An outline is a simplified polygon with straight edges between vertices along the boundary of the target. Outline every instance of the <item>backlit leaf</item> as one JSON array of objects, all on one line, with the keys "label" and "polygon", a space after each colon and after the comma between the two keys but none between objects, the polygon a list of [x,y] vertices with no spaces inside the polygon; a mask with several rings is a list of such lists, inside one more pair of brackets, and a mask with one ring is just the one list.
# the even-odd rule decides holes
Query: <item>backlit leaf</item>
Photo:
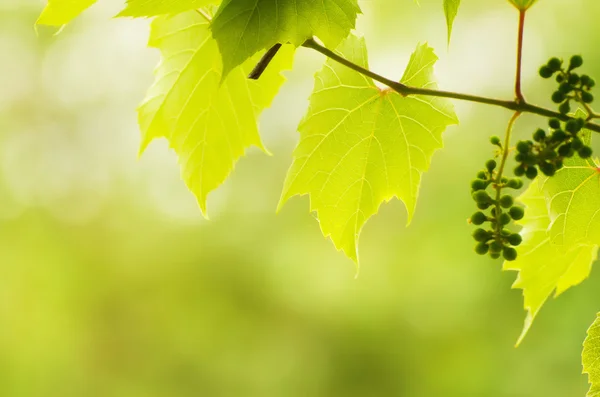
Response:
[{"label": "backlit leaf", "polygon": [[48,3],[42,12],[36,23],[42,25],[46,25],[59,26],[67,24],[96,2],[96,0],[49,0]]}]

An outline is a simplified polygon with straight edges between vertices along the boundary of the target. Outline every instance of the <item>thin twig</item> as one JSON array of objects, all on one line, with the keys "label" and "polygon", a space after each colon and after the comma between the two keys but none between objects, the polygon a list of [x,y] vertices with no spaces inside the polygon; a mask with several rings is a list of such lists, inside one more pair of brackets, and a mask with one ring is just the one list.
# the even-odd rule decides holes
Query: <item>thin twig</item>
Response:
[{"label": "thin twig", "polygon": [[520,10],[519,13],[518,43],[517,48],[517,64],[515,84],[515,94],[517,102],[525,102],[521,87],[522,63],[523,48],[524,32],[524,28],[525,22],[526,10]]},{"label": "thin twig", "polygon": [[248,76],[249,79],[258,80],[273,59],[276,55],[283,44],[277,43],[268,50],[262,57]]}]

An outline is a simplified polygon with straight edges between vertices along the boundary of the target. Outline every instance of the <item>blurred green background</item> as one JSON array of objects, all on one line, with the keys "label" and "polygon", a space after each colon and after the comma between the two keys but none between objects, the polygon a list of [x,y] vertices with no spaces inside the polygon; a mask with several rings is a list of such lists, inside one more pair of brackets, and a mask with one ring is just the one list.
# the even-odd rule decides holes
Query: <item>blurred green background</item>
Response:
[{"label": "blurred green background", "polygon": [[[545,306],[522,346],[514,348],[525,315],[520,291],[510,289],[516,274],[501,271],[501,262],[475,256],[467,218],[473,211],[468,182],[491,154],[488,136],[503,133],[509,112],[479,105],[455,103],[461,124],[446,131],[445,149],[437,153],[424,179],[416,215],[408,230],[403,204],[396,201],[384,206],[361,233],[361,273],[321,235],[306,197],[294,199],[276,216],[275,209],[297,135],[295,128],[306,108],[313,75],[324,59],[304,48],[298,51],[296,65],[275,104],[262,116],[261,129],[272,158],[252,149],[239,163],[232,177],[209,198],[210,222],[202,218],[193,197],[180,180],[175,157],[164,141],[155,142],[140,160],[136,159],[139,137],[135,109],[151,83],[159,53],[145,47],[149,20],[111,19],[124,3],[120,0],[103,0],[55,37],[53,29],[33,27],[43,0],[0,0],[0,395],[8,397],[84,396],[113,397],[231,396],[235,397],[508,396],[584,396],[588,386],[580,365],[581,344],[600,304],[599,275]],[[366,36],[373,70],[398,79],[416,43],[428,41],[441,57],[436,69],[441,88],[512,98],[517,16],[506,0],[464,1],[448,49],[441,0],[421,0],[420,8],[411,0],[363,0],[358,30]],[[550,106],[551,85],[536,77],[538,67],[552,56],[584,55],[586,72],[600,77],[600,30],[596,27],[600,4],[594,0],[540,0],[528,15],[524,59],[525,93],[532,102]],[[517,123],[517,137],[528,135],[545,121],[528,115]]]}]

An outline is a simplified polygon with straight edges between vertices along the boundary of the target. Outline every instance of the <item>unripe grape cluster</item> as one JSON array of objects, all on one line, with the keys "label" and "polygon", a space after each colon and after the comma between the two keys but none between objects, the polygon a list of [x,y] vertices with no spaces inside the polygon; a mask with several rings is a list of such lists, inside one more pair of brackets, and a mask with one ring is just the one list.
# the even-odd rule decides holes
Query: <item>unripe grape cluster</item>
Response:
[{"label": "unripe grape cluster", "polygon": [[565,68],[563,60],[555,57],[550,59],[547,64],[541,67],[539,71],[540,76],[547,79],[556,75],[555,79],[559,85],[557,90],[552,95],[552,101],[559,105],[559,113],[564,114],[571,112],[571,100],[587,105],[594,101],[594,96],[590,91],[596,85],[595,80],[589,76],[584,74],[580,75],[573,71],[583,65],[583,60],[581,56],[577,55],[570,58],[569,66]]},{"label": "unripe grape cluster", "polygon": [[514,170],[515,176],[525,176],[530,179],[534,179],[540,172],[547,176],[553,176],[557,171],[563,167],[563,162],[565,158],[570,158],[577,154],[582,158],[589,158],[592,154],[592,150],[589,146],[585,145],[580,136],[580,133],[585,124],[585,120],[580,118],[576,119],[572,119],[564,123],[555,118],[549,119],[549,130],[548,134],[544,129],[539,129],[534,132],[532,140],[521,141],[517,143],[515,161],[519,164]]},{"label": "unripe grape cluster", "polygon": [[[497,169],[498,165],[496,160],[492,159],[486,162],[485,169],[479,172],[476,179],[471,182],[472,197],[480,211],[473,214],[469,220],[472,225],[480,226],[473,233],[473,237],[476,241],[475,251],[481,255],[489,254],[491,258],[496,259],[502,256],[509,261],[515,260],[517,256],[516,248],[522,241],[521,236],[505,228],[514,220],[521,220],[524,215],[524,208],[515,205],[513,197],[508,194],[502,194],[502,189],[520,189],[523,185],[522,179],[518,178],[509,179],[501,176]],[[502,148],[499,137],[491,137],[491,143]],[[488,190],[492,191],[491,196]]]}]

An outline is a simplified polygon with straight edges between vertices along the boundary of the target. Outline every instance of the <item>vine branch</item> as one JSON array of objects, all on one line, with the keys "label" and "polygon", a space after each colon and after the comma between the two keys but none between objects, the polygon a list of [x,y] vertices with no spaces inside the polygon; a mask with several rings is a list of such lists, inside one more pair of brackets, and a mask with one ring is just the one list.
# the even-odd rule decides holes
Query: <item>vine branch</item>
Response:
[{"label": "vine branch", "polygon": [[522,73],[522,58],[523,52],[524,30],[526,12],[527,11],[523,9],[519,11],[518,45],[517,46],[517,66],[516,73],[515,90],[516,102],[523,103],[526,101],[522,93],[521,87]]},{"label": "vine branch", "polygon": [[[550,118],[556,118],[563,121],[567,121],[574,118],[555,111],[527,103],[524,99],[520,101],[516,99],[511,101],[454,92],[449,91],[437,90],[409,86],[389,79],[352,62],[318,43],[314,39],[310,39],[304,42],[303,46],[314,50],[339,63],[349,68],[389,87],[403,96],[414,95],[441,97],[466,101],[490,105],[504,108],[515,112],[536,114],[542,116]],[[589,121],[585,123],[585,128],[596,132],[600,132],[600,125]]]}]

